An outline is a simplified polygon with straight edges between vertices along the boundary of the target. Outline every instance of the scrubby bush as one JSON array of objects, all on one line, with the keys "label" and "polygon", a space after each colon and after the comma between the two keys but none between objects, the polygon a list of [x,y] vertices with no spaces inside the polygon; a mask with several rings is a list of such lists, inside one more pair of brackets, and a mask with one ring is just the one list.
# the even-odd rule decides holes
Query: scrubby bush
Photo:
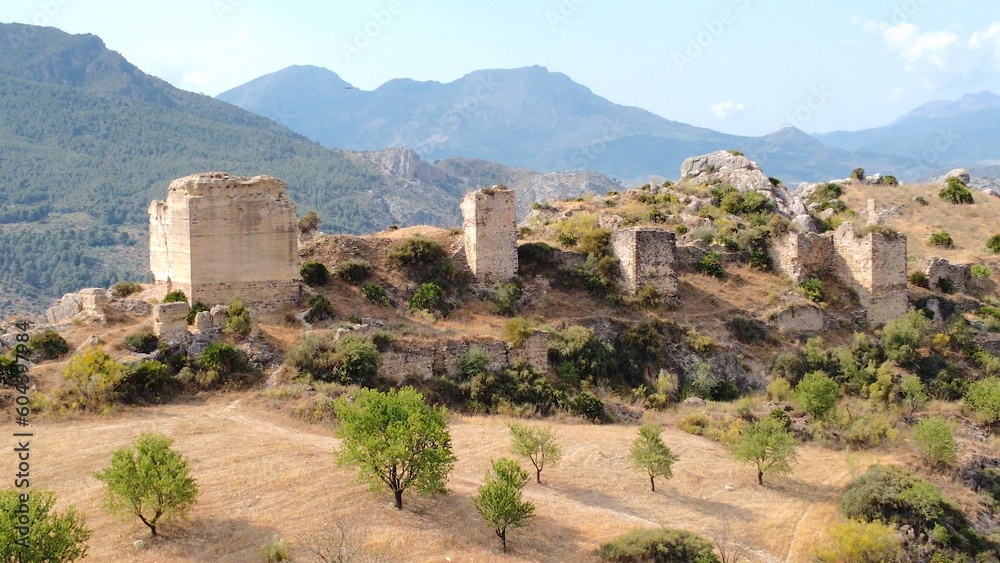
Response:
[{"label": "scrubby bush", "polygon": [[958,446],[952,434],[952,430],[947,421],[940,417],[935,417],[922,420],[914,427],[914,436],[918,449],[928,464],[933,467],[945,467],[956,463]]},{"label": "scrubby bush", "polygon": [[766,326],[758,320],[740,316],[736,316],[726,321],[725,325],[737,340],[743,343],[751,343],[759,341],[766,337]]},{"label": "scrubby bush", "polygon": [[954,282],[950,278],[944,277],[939,277],[937,284],[937,289],[946,294],[950,294],[954,292],[955,288]]},{"label": "scrubby bush", "polygon": [[928,244],[934,246],[946,248],[954,248],[954,242],[949,233],[943,231],[932,233],[928,238]]},{"label": "scrubby bush", "polygon": [[548,267],[552,264],[553,257],[557,249],[543,242],[531,242],[520,245],[517,250],[518,256],[518,267],[520,272],[525,273],[533,273]]},{"label": "scrubby bush", "polygon": [[381,363],[381,354],[372,339],[360,334],[349,333],[336,340],[336,333],[329,331],[314,331],[306,335],[300,343],[287,353],[287,362],[304,374],[314,379],[324,381],[335,381],[345,384],[353,384],[367,385],[376,376]]},{"label": "scrubby bush", "polygon": [[797,383],[805,374],[807,370],[806,364],[799,355],[789,352],[785,352],[777,354],[773,361],[770,372],[777,377],[783,378],[793,385]]},{"label": "scrubby bush", "polygon": [[976,411],[986,424],[992,425],[1000,420],[1000,378],[993,376],[975,382],[970,385],[965,396],[965,401]]},{"label": "scrubby bush", "polygon": [[970,273],[973,278],[977,280],[983,280],[991,278],[993,272],[991,268],[982,264],[972,264],[970,267]]},{"label": "scrubby bush", "polygon": [[821,371],[814,371],[806,374],[796,387],[796,398],[804,410],[816,419],[823,419],[830,413],[835,405],[840,391],[837,384]]},{"label": "scrubby bush", "polygon": [[227,307],[227,323],[224,332],[240,335],[246,335],[250,333],[252,326],[249,312],[240,299],[234,297]]},{"label": "scrubby bush", "polygon": [[122,370],[123,376],[115,390],[121,401],[127,403],[161,403],[169,399],[179,388],[177,379],[171,377],[167,366],[156,360],[146,360],[141,362],[125,365]]},{"label": "scrubby bush", "polygon": [[70,407],[75,408],[82,408],[87,411],[95,411],[111,404],[116,397],[115,390],[122,378],[122,367],[98,345],[79,352],[72,357],[62,375],[68,386],[67,393],[71,401]]},{"label": "scrubby bush", "polygon": [[300,267],[300,276],[305,284],[313,287],[325,285],[329,282],[330,276],[329,270],[324,264],[317,262],[307,262]]},{"label": "scrubby bush", "polygon": [[299,219],[298,224],[300,232],[305,233],[309,233],[317,229],[321,223],[321,219],[315,210],[310,210],[305,213],[303,217]]},{"label": "scrubby bush", "polygon": [[334,311],[331,303],[328,298],[320,294],[311,296],[308,302],[309,308],[304,318],[308,322],[312,322],[324,320],[330,317]]},{"label": "scrubby bush", "polygon": [[54,509],[57,500],[51,491],[33,489],[29,492],[12,487],[0,490],[0,561],[7,563],[72,563],[84,557],[88,548],[86,543],[93,532],[85,526],[87,518],[72,505],[59,512]]},{"label": "scrubby bush", "polygon": [[894,360],[904,367],[915,367],[921,358],[919,349],[926,332],[930,326],[931,322],[923,313],[911,308],[905,315],[887,323],[883,329],[880,342],[888,359]]},{"label": "scrubby bush", "polygon": [[448,307],[444,290],[439,286],[433,283],[423,283],[409,300],[408,304],[411,310],[426,310],[432,312],[438,312],[446,315],[448,311]]},{"label": "scrubby bush", "polygon": [[514,348],[518,348],[523,345],[532,334],[532,329],[529,323],[521,317],[516,317],[507,321],[503,328],[503,336],[510,346]]},{"label": "scrubby bush", "polygon": [[804,291],[808,299],[814,302],[821,302],[825,300],[825,290],[822,281],[817,278],[809,278],[802,283],[801,287]]},{"label": "scrubby bush", "polygon": [[111,291],[113,298],[122,299],[127,297],[142,290],[142,286],[138,283],[127,281],[122,281],[115,284],[111,287]]},{"label": "scrubby bush", "polygon": [[373,267],[369,262],[362,260],[349,260],[340,264],[337,269],[337,276],[342,280],[346,282],[356,284],[364,281],[373,273]]},{"label": "scrubby bush", "polygon": [[618,536],[600,546],[597,553],[600,558],[606,561],[617,563],[720,563],[713,550],[712,542],[692,532],[664,527],[659,529],[637,530]]},{"label": "scrubby bush", "polygon": [[945,187],[939,193],[939,197],[943,200],[955,204],[974,204],[974,197],[964,181],[956,177],[949,177]]},{"label": "scrubby bush", "polygon": [[1000,234],[995,234],[989,238],[986,245],[988,250],[992,251],[994,253],[1000,253]]},{"label": "scrubby bush", "polygon": [[509,281],[503,283],[492,297],[490,304],[493,311],[499,314],[511,316],[517,313],[517,306],[522,293],[521,285],[516,281]]},{"label": "scrubby bush", "polygon": [[519,412],[546,415],[565,404],[565,394],[553,386],[544,375],[527,364],[520,363],[495,371],[480,370],[469,382],[468,388],[471,405],[496,413],[501,412],[508,414]]},{"label": "scrubby bush", "polygon": [[563,330],[551,334],[549,341],[549,357],[554,365],[572,364],[581,379],[592,377],[596,380],[609,380],[614,374],[616,366],[615,353],[613,346],[597,338],[593,331],[584,327],[573,325]]},{"label": "scrubby bush", "polygon": [[395,266],[405,268],[420,268],[440,261],[446,258],[447,254],[441,243],[432,239],[418,236],[395,243],[390,248],[387,255],[388,261]]},{"label": "scrubby bush", "polygon": [[64,338],[51,328],[31,337],[28,342],[28,347],[31,352],[32,357],[43,360],[50,360],[59,358],[69,352],[69,345]]},{"label": "scrubby bush", "polygon": [[853,170],[850,176],[851,179],[857,180],[861,181],[865,179],[865,169],[860,167]]},{"label": "scrubby bush", "polygon": [[609,422],[611,419],[606,410],[604,404],[599,397],[587,391],[579,393],[570,404],[570,408],[573,413],[584,417],[597,424]]},{"label": "scrubby bush", "polygon": [[923,272],[917,271],[910,274],[908,278],[909,282],[917,287],[928,288],[930,287],[929,277]]},{"label": "scrubby bush", "polygon": [[188,298],[184,292],[179,290],[168,292],[161,303],[188,302]]},{"label": "scrubby bush", "polygon": [[462,381],[469,381],[476,376],[488,373],[492,359],[487,351],[484,347],[477,345],[472,345],[459,357],[459,369]]},{"label": "scrubby bush", "polygon": [[388,294],[385,288],[379,285],[370,282],[362,284],[361,291],[362,295],[365,299],[374,304],[380,306],[389,306],[389,301]]},{"label": "scrubby bush", "polygon": [[774,266],[772,258],[765,248],[759,247],[751,250],[749,261],[750,267],[760,271],[772,271]]},{"label": "scrubby bush", "polygon": [[895,186],[899,185],[898,179],[893,175],[884,175],[878,182],[883,185]]},{"label": "scrubby bush", "polygon": [[697,266],[697,272],[713,277],[720,278],[724,277],[725,273],[724,264],[721,255],[717,252],[710,252],[698,261]]},{"label": "scrubby bush", "polygon": [[847,520],[833,526],[830,530],[831,544],[814,550],[814,555],[821,563],[899,563],[905,560],[902,538],[894,527],[875,522],[862,522],[854,520]]},{"label": "scrubby bush", "polygon": [[125,337],[122,343],[123,347],[135,353],[149,354],[156,350],[159,344],[159,338],[149,329],[144,329]]},{"label": "scrubby bush", "polygon": [[197,358],[198,365],[204,369],[214,371],[223,376],[231,374],[245,368],[245,360],[241,351],[229,344],[225,343],[212,343],[207,346]]},{"label": "scrubby bush", "polygon": [[766,390],[770,399],[776,401],[784,401],[789,399],[792,395],[792,387],[788,380],[781,377],[777,377],[767,385]]}]

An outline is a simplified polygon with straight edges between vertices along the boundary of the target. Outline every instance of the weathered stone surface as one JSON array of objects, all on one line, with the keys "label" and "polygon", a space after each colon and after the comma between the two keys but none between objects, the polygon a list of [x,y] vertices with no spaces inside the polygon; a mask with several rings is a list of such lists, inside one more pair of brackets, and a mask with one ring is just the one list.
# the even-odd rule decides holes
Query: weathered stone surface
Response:
[{"label": "weathered stone surface", "polygon": [[520,348],[511,348],[509,354],[510,364],[520,362],[526,363],[538,371],[544,373],[548,371],[550,367],[548,356],[548,351],[549,333],[535,329],[529,338],[524,342]]},{"label": "weathered stone surface", "polygon": [[437,182],[445,179],[446,175],[444,171],[423,161],[413,149],[404,147],[392,148],[360,153],[363,157],[376,164],[389,175],[416,179],[428,182]]},{"label": "weathered stone surface", "polygon": [[958,168],[950,171],[936,180],[939,183],[946,183],[948,178],[955,177],[960,179],[967,184],[971,182],[971,177],[969,173],[966,169],[962,168]]},{"label": "weathered stone surface", "polygon": [[951,264],[948,260],[937,257],[930,257],[926,260],[925,267],[925,271],[931,288],[938,288],[940,284],[940,280],[944,278],[950,280],[953,286],[955,291],[965,291],[970,275],[970,264]]},{"label": "weathered stone surface", "polygon": [[465,252],[469,267],[478,282],[494,283],[506,280],[517,274],[517,233],[514,191],[505,188],[495,187],[474,191],[466,195],[461,204],[461,208],[464,218],[464,234]]},{"label": "weathered stone surface", "polygon": [[126,299],[114,299],[107,305],[106,310],[113,311],[119,314],[125,314],[137,317],[149,317],[152,313],[152,305],[146,301],[138,299]]},{"label": "weathered stone surface", "polygon": [[698,183],[706,183],[711,180],[718,179],[724,184],[731,185],[742,192],[757,191],[767,196],[774,204],[780,214],[791,219],[808,213],[803,201],[796,193],[772,184],[756,163],[741,155],[734,155],[726,151],[717,151],[710,154],[688,158],[681,165],[681,178]]},{"label": "weathered stone surface", "polygon": [[153,307],[154,334],[160,337],[168,337],[175,336],[182,333],[187,333],[187,318],[190,308],[187,302],[160,304]]},{"label": "weathered stone surface", "polygon": [[796,304],[771,312],[767,316],[768,322],[782,333],[793,333],[816,332],[823,330],[824,326],[824,316],[822,310],[814,305]]},{"label": "weathered stone surface", "polygon": [[169,185],[167,201],[154,201],[150,206],[150,266],[156,283],[168,291],[181,290],[194,302],[210,304],[227,303],[236,295],[250,306],[267,309],[298,300],[301,291],[298,276],[297,222],[294,203],[287,197],[285,182],[266,176],[243,178],[216,172],[195,175],[175,180]]},{"label": "weathered stone surface", "polygon": [[65,295],[46,311],[46,318],[49,324],[78,320],[84,322],[96,322],[103,323],[107,321],[107,307],[110,301],[105,289],[98,288],[82,289],[79,293],[70,293]]},{"label": "weathered stone surface", "polygon": [[212,321],[212,325],[217,328],[224,328],[228,322],[228,317],[227,306],[221,305],[216,305],[210,308],[210,313]]},{"label": "weathered stone surface", "polygon": [[870,322],[879,326],[905,313],[908,307],[906,271],[906,237],[901,235],[896,236],[875,232],[859,237],[852,223],[846,221],[836,232],[821,234],[791,232],[773,242],[770,252],[777,270],[791,277],[797,284],[811,276],[830,275],[855,290]]},{"label": "weathered stone surface", "polygon": [[215,328],[212,321],[212,314],[208,311],[200,311],[195,316],[194,323],[194,329],[199,332]]},{"label": "weathered stone surface", "polygon": [[467,340],[414,341],[403,339],[395,340],[382,354],[382,364],[379,371],[380,376],[398,381],[402,381],[408,377],[427,379],[442,376],[454,379],[460,377],[462,356],[473,346],[483,348],[491,359],[489,369],[494,370],[502,369],[519,362],[525,362],[543,373],[549,369],[548,356],[548,333],[536,330],[520,348],[513,349],[503,341],[485,339]]},{"label": "weathered stone surface", "polygon": [[676,249],[676,235],[669,231],[647,228],[630,228],[614,232],[611,237],[611,247],[614,255],[618,258],[622,277],[622,287],[628,293],[633,294],[647,284],[656,288],[664,298],[673,299],[677,298]]}]

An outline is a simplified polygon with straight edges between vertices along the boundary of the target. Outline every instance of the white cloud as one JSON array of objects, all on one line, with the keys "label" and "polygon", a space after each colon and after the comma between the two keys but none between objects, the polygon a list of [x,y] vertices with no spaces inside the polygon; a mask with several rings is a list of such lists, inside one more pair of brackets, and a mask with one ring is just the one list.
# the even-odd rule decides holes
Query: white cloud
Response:
[{"label": "white cloud", "polygon": [[906,69],[942,72],[953,75],[971,72],[985,65],[1000,66],[1000,22],[991,23],[983,30],[961,35],[951,30],[923,30],[918,26],[910,22],[903,22],[892,25],[886,23],[869,20],[860,24],[864,31],[878,35],[886,48],[906,62]]},{"label": "white cloud", "polygon": [[720,120],[724,120],[744,111],[747,107],[744,103],[740,102],[739,103],[730,100],[713,105],[710,109],[712,113]]}]

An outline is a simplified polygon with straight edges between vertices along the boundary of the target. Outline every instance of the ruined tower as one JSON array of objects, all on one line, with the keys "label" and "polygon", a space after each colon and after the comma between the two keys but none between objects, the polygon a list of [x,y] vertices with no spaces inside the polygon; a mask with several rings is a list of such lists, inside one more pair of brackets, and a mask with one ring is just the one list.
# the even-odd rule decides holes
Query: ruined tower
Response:
[{"label": "ruined tower", "polygon": [[611,249],[619,261],[623,289],[630,294],[634,294],[645,285],[649,285],[657,289],[663,298],[672,300],[677,298],[676,250],[676,235],[669,231],[647,228],[629,228],[614,232],[611,237]]},{"label": "ruined tower", "polygon": [[182,290],[192,303],[201,302],[209,305],[228,303],[234,296],[259,308],[269,308],[299,299],[297,223],[295,205],[287,196],[285,182],[265,175],[247,178],[214,172],[183,177],[170,183],[166,201],[153,201],[150,206],[150,266],[155,283],[166,291]]},{"label": "ruined tower", "polygon": [[461,204],[464,221],[464,238],[466,258],[470,269],[478,282],[495,283],[508,279],[516,275],[518,267],[517,252],[517,234],[514,191],[501,186],[477,190],[466,195]]}]

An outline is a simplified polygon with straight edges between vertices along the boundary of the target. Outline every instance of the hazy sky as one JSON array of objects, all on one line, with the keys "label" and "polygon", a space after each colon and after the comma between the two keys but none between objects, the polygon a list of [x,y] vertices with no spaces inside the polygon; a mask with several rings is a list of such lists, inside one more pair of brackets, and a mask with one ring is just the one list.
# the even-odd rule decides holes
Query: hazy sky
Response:
[{"label": "hazy sky", "polygon": [[1000,93],[1000,3],[995,0],[956,1],[934,0],[466,0],[169,0],[3,0],[0,4],[0,21],[50,25],[72,33],[94,33],[143,70],[185,89],[215,95],[254,78],[297,63],[327,67],[358,88],[370,90],[395,77],[450,82],[473,70],[541,65],[564,74],[613,102],[641,107],[667,118],[732,133],[760,135],[791,124],[813,133],[880,126],[926,101],[986,90]]}]

